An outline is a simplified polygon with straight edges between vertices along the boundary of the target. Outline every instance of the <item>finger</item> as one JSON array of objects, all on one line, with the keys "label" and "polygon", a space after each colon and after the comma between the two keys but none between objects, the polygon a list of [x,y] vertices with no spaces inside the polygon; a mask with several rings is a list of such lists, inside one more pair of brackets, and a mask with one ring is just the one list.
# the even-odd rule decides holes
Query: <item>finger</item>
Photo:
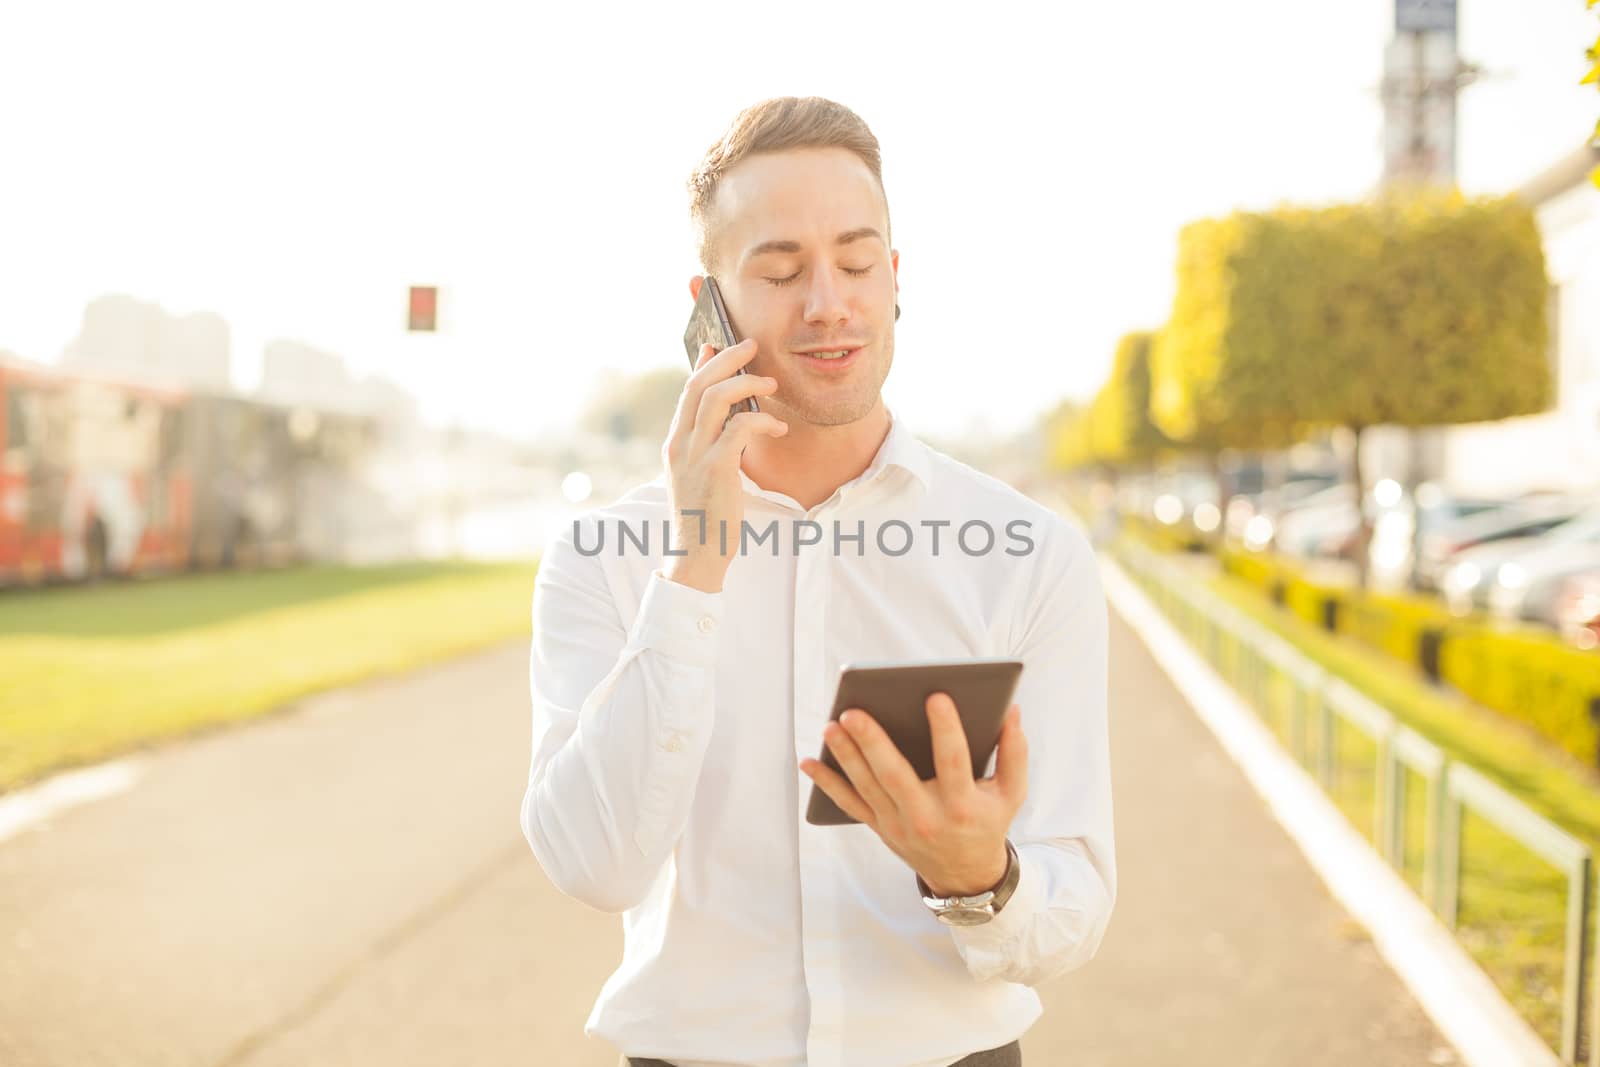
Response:
[{"label": "finger", "polygon": [[740,456],[751,440],[762,434],[779,438],[789,431],[789,425],[767,412],[740,412],[733,415],[726,427],[707,453],[708,461],[715,463],[729,463],[737,465]]},{"label": "finger", "polygon": [[709,386],[732,376],[740,369],[746,367],[758,352],[758,342],[753,338],[748,338],[735,344],[714,352],[700,362],[690,376],[687,386],[694,391],[696,402],[700,393]]},{"label": "finger", "polygon": [[1014,703],[1008,710],[1007,722],[1000,739],[995,779],[1002,796],[1015,808],[1020,808],[1027,795],[1028,785],[1028,746],[1021,724],[1020,706]]},{"label": "finger", "polygon": [[717,351],[716,346],[708,342],[702,344],[694,364],[693,370],[697,370],[705,364]]},{"label": "finger", "polygon": [[836,723],[830,723],[824,732],[824,740],[849,781],[878,818],[899,818],[900,812],[894,800],[887,792],[855,739],[848,730]]},{"label": "finger", "polygon": [[930,695],[925,702],[930,728],[936,776],[941,793],[946,801],[960,800],[971,797],[976,791],[971,752],[958,710],[953,700],[947,693],[939,692]]},{"label": "finger", "polygon": [[698,455],[709,449],[722,433],[734,405],[748,397],[769,395],[776,390],[777,384],[773,378],[745,373],[713,384],[703,392],[695,418],[695,425],[690,438],[690,455]]},{"label": "finger", "polygon": [[876,827],[876,816],[871,808],[845,778],[824,763],[813,760],[802,761],[801,768],[836,805],[849,816],[870,827]]},{"label": "finger", "polygon": [[708,344],[702,345],[700,358],[686,383],[675,411],[673,425],[666,448],[676,452],[687,453],[702,395],[709,386],[730,376],[753,357],[757,346],[753,338],[707,355]]},{"label": "finger", "polygon": [[916,771],[883,729],[870,715],[859,709],[851,709],[841,718],[850,737],[855,743],[876,781],[878,787],[907,824],[926,822],[930,807],[927,789]]}]

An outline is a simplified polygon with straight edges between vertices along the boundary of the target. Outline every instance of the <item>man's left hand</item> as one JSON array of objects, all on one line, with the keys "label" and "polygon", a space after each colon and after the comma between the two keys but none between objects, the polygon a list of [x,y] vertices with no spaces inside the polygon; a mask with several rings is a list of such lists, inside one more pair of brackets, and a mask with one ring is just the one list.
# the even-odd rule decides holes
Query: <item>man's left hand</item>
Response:
[{"label": "man's left hand", "polygon": [[936,778],[924,782],[881,727],[863,709],[848,709],[825,729],[824,739],[849,781],[818,760],[802,760],[800,767],[844,812],[869,827],[940,896],[975,895],[996,886],[1006,870],[1005,836],[1027,793],[1027,743],[1021,727],[1019,705],[1011,704],[999,738],[995,776],[975,780],[970,749],[954,701],[942,691],[927,699]]}]

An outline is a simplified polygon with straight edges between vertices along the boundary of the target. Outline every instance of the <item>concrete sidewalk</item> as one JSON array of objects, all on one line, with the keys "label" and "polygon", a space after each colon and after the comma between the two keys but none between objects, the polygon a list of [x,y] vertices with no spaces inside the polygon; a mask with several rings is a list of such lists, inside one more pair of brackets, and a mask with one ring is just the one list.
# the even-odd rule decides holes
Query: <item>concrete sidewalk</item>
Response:
[{"label": "concrete sidewalk", "polygon": [[[614,1067],[618,1051],[580,1032],[595,995],[620,956],[620,921],[560,896],[543,877],[516,824],[528,762],[527,649],[521,642],[416,674],[334,693],[244,728],[168,747],[145,757],[145,775],[130,792],[72,810],[0,844],[0,1063],[15,1067],[515,1064]],[[1112,734],[1122,895],[1100,955],[1087,968],[1041,989],[1047,1013],[1023,1040],[1025,1061],[1035,1067],[1137,1065],[1408,1065],[1458,1062],[1421,1010],[1326,891],[1129,629],[1112,617]]]},{"label": "concrete sidewalk", "polygon": [[1087,966],[1041,991],[1047,1014],[1023,1044],[1038,1063],[1096,1067],[1165,1063],[1193,1065],[1360,1065],[1364,1067],[1459,1063],[1458,1057],[1355,923],[1331,895],[1237,769],[1125,623],[1112,614],[1111,703],[1116,823],[1121,881],[1117,909],[1099,955]]}]

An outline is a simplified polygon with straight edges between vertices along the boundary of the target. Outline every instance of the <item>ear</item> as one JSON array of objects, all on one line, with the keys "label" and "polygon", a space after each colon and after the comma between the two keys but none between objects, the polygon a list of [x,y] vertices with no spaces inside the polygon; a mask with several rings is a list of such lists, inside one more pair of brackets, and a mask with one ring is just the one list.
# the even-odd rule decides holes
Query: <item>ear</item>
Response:
[{"label": "ear", "polygon": [[697,300],[700,289],[703,283],[703,276],[695,275],[690,278],[689,285],[692,300]]},{"label": "ear", "polygon": [[895,290],[898,294],[898,250],[891,250],[891,266],[892,272],[895,282]]}]

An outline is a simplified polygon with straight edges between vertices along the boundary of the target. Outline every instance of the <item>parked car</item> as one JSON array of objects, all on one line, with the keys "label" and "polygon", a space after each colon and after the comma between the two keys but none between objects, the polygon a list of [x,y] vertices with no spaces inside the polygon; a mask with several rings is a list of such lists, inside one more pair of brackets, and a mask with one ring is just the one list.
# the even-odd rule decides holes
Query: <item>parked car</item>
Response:
[{"label": "parked car", "polygon": [[1498,581],[1503,568],[1512,563],[1520,563],[1551,547],[1566,544],[1600,544],[1600,506],[1591,505],[1588,509],[1559,523],[1540,535],[1511,537],[1475,546],[1457,553],[1441,580],[1441,590],[1452,612],[1460,615],[1490,610],[1490,596]]},{"label": "parked car", "polygon": [[1458,554],[1476,546],[1509,539],[1541,536],[1584,511],[1588,502],[1574,499],[1520,498],[1503,502],[1501,507],[1441,524],[1438,528],[1424,533],[1420,547],[1421,553],[1415,572],[1415,584],[1421,590],[1440,590],[1444,572],[1455,562]]},{"label": "parked car", "polygon": [[[1283,539],[1279,550],[1303,558],[1355,560],[1358,552],[1361,518],[1355,504],[1353,487],[1342,485],[1311,497],[1281,521]],[[1414,522],[1409,501],[1400,485],[1392,480],[1383,480],[1370,487],[1361,505],[1372,533],[1371,556],[1374,572],[1398,577],[1409,559],[1411,534]]]},{"label": "parked car", "polygon": [[1337,474],[1321,472],[1296,472],[1275,488],[1236,494],[1230,498],[1226,519],[1227,535],[1230,540],[1241,541],[1251,550],[1260,550],[1270,544],[1277,519],[1310,495],[1340,484]]},{"label": "parked car", "polygon": [[[1369,552],[1370,569],[1376,580],[1385,585],[1412,584],[1417,540],[1428,536],[1444,526],[1471,516],[1498,510],[1506,502],[1497,498],[1456,495],[1433,483],[1425,483],[1418,487],[1415,499],[1391,481],[1387,486],[1375,486],[1369,509],[1373,528]],[[1323,546],[1321,554],[1349,560],[1356,560],[1359,537],[1352,515],[1347,532],[1332,544]]]},{"label": "parked car", "polygon": [[1502,565],[1489,592],[1490,614],[1503,621],[1528,621],[1556,627],[1555,606],[1566,578],[1600,567],[1600,525],[1586,539],[1563,541],[1551,544]]},{"label": "parked car", "polygon": [[1453,493],[1430,482],[1418,487],[1414,506],[1410,510],[1414,514],[1422,539],[1437,535],[1455,525],[1480,516],[1503,514],[1517,502],[1506,498]]},{"label": "parked car", "polygon": [[1341,483],[1306,495],[1281,509],[1275,519],[1271,542],[1278,551],[1286,555],[1302,558],[1310,557],[1317,546],[1330,532],[1352,522],[1355,512],[1355,488],[1347,483]]}]

